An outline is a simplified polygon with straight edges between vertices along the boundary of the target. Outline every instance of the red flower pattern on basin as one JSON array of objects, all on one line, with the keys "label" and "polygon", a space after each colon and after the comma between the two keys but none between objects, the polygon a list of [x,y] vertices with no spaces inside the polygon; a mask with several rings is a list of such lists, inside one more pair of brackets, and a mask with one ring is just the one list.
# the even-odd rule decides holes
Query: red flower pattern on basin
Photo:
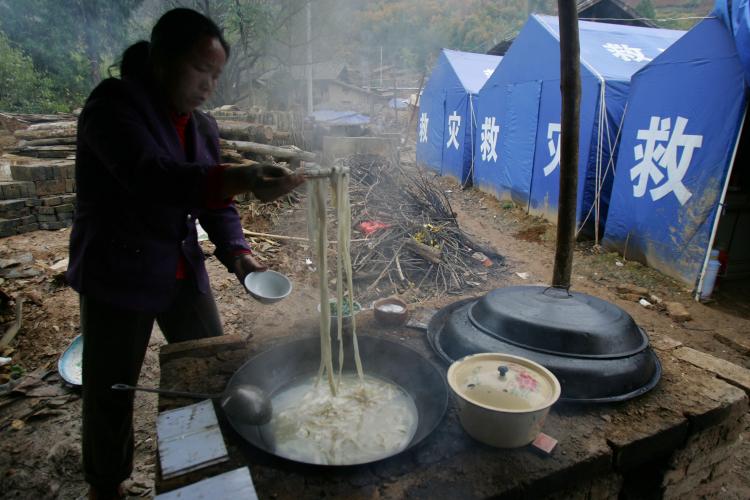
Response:
[{"label": "red flower pattern on basin", "polygon": [[516,381],[520,389],[532,392],[536,390],[538,385],[538,382],[532,375],[525,371],[520,371],[516,377]]}]

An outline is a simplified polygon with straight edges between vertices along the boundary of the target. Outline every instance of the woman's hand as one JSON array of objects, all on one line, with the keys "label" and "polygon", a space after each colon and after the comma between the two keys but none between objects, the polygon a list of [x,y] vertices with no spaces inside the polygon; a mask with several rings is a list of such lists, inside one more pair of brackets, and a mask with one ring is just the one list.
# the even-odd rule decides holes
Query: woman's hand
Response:
[{"label": "woman's hand", "polygon": [[241,254],[236,257],[234,261],[234,272],[244,287],[244,280],[247,275],[252,272],[258,272],[267,270],[269,268],[262,264],[250,254]]},{"label": "woman's hand", "polygon": [[223,186],[223,195],[228,198],[237,194],[250,191],[262,202],[271,201],[290,192],[305,181],[304,176],[295,173],[284,167],[271,164],[261,164],[249,166],[229,166],[224,171],[222,180]]},{"label": "woman's hand", "polygon": [[270,164],[262,164],[255,167],[258,171],[258,181],[251,191],[259,200],[264,202],[271,201],[290,192],[297,187],[305,182],[305,178],[284,167]]}]

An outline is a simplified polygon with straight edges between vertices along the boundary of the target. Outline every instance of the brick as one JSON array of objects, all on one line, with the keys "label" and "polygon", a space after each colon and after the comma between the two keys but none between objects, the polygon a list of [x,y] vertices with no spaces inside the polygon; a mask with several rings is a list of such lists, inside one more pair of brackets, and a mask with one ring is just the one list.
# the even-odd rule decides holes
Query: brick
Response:
[{"label": "brick", "polygon": [[57,222],[57,216],[54,214],[38,214],[37,217],[38,222],[42,223],[46,223]]},{"label": "brick", "polygon": [[0,217],[7,219],[19,218],[22,217],[27,216],[31,213],[30,209],[26,205],[25,199],[15,199],[13,200],[0,200]]},{"label": "brick", "polygon": [[61,195],[62,204],[71,204],[75,205],[76,199],[76,195],[74,194],[63,194],[65,195]]},{"label": "brick", "polygon": [[17,231],[19,234],[24,233],[35,231],[39,229],[39,224],[35,222],[30,224],[19,226],[17,227]]},{"label": "brick", "polygon": [[35,223],[37,222],[37,218],[36,215],[29,215],[24,217],[23,216],[19,222],[19,225],[25,225]]},{"label": "brick", "polygon": [[57,221],[53,221],[55,222],[40,222],[39,224],[39,228],[45,230],[58,230],[64,228],[68,226],[65,222]]},{"label": "brick", "polygon": [[13,231],[9,234],[13,234],[13,233],[18,225],[18,221],[15,219],[8,219],[0,218],[0,232]]},{"label": "brick", "polygon": [[42,201],[38,198],[28,198],[24,201],[26,201],[26,206],[31,207],[37,207],[41,205]]},{"label": "brick", "polygon": [[36,191],[39,196],[42,196],[58,194],[62,194],[66,192],[66,180],[62,179],[57,179],[55,180],[45,180],[35,181]]},{"label": "brick", "polygon": [[12,199],[8,200],[0,200],[0,210],[7,209],[9,210],[22,208],[26,208],[26,199]]},{"label": "brick", "polygon": [[73,214],[72,213],[74,210],[74,206],[71,204],[63,204],[58,206],[54,207],[54,210],[56,214],[69,213]]},{"label": "brick", "polygon": [[66,179],[65,182],[65,192],[68,193],[72,193],[76,192],[76,188],[75,179]]},{"label": "brick", "polygon": [[46,215],[54,215],[55,213],[55,208],[53,207],[45,206],[41,206],[36,209],[37,214]]},{"label": "brick", "polygon": [[74,179],[75,175],[75,164],[71,162],[61,165],[61,170],[65,179]]},{"label": "brick", "polygon": [[51,196],[42,199],[43,205],[51,207],[59,205],[62,203],[62,197],[60,196]]},{"label": "brick", "polygon": [[60,221],[64,221],[68,222],[72,221],[73,217],[73,212],[66,212],[64,213],[56,214],[57,219]]},{"label": "brick", "polygon": [[692,319],[691,315],[687,310],[684,305],[678,302],[664,302],[664,306],[666,307],[667,313],[674,321],[681,322],[688,321]]},{"label": "brick", "polygon": [[739,387],[745,391],[750,393],[750,370],[744,368],[727,361],[693,349],[688,347],[681,347],[674,351],[674,356],[682,360],[709,371],[715,374],[724,380],[735,386]]},{"label": "brick", "polygon": [[5,183],[2,188],[3,199],[17,199],[23,197],[22,191],[22,185],[18,183],[13,182],[11,183]]},{"label": "brick", "polygon": [[11,165],[11,172],[14,179],[26,181],[41,181],[54,179],[54,171],[51,166],[44,164],[23,164],[19,165]]}]

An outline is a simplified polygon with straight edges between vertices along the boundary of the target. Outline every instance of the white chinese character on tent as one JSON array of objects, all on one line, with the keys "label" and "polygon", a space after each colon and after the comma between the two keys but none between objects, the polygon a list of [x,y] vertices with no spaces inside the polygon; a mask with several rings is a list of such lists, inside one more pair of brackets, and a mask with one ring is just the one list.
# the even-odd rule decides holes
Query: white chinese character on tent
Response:
[{"label": "white chinese character on tent", "polygon": [[[650,178],[656,186],[649,190],[652,200],[657,201],[672,192],[683,206],[693,194],[684,185],[682,181],[691,163],[694,151],[702,146],[703,135],[684,134],[689,119],[678,116],[673,130],[670,118],[661,118],[653,115],[650,119],[649,130],[639,129],[637,133],[637,138],[646,143],[634,146],[634,158],[639,161],[630,171],[631,181],[638,181],[633,187],[633,197],[644,197]],[[665,177],[663,169],[667,172]],[[659,143],[666,143],[666,146]]]},{"label": "white chinese character on tent", "polygon": [[549,123],[547,134],[549,155],[553,158],[544,168],[543,171],[545,176],[549,176],[560,164],[560,153],[559,142],[561,129],[561,125],[558,123]]},{"label": "white chinese character on tent", "polygon": [[427,142],[428,136],[428,127],[429,119],[426,113],[422,113],[420,117],[419,128],[419,142]]},{"label": "white chinese character on tent", "polygon": [[493,74],[494,70],[495,69],[488,68],[483,71],[483,72],[486,77],[487,78],[488,78]]},{"label": "white chinese character on tent", "polygon": [[486,117],[481,128],[481,137],[482,143],[480,147],[480,150],[482,154],[482,160],[487,161],[492,160],[496,162],[498,157],[496,151],[496,145],[500,127],[496,123],[496,117]]},{"label": "white chinese character on tent", "polygon": [[631,47],[626,44],[607,43],[602,46],[611,53],[615,57],[627,62],[647,62],[653,59],[646,57],[641,48]]},{"label": "white chinese character on tent", "polygon": [[452,115],[449,116],[449,120],[448,127],[450,136],[445,148],[448,148],[452,145],[457,149],[459,149],[459,144],[457,138],[460,127],[461,119],[461,115],[460,117],[455,110]]}]

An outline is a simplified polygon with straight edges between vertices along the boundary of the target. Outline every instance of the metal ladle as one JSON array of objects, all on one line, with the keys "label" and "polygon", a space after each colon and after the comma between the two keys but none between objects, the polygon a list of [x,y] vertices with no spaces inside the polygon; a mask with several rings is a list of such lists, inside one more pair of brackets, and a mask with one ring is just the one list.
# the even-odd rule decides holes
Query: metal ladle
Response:
[{"label": "metal ladle", "polygon": [[169,396],[199,399],[218,399],[220,407],[232,420],[249,425],[263,425],[271,421],[272,409],[270,400],[262,389],[256,386],[248,384],[239,384],[219,394],[197,393],[143,387],[124,384],[114,384],[111,389],[126,391],[139,391],[155,393]]}]

